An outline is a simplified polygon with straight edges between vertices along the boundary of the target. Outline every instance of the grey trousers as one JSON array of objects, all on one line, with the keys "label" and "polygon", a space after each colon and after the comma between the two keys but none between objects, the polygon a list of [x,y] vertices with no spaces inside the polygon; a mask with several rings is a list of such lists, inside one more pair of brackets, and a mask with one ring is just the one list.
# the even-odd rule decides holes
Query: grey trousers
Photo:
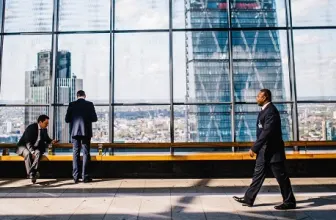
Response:
[{"label": "grey trousers", "polygon": [[83,153],[82,172],[82,179],[84,180],[89,178],[89,174],[90,154],[90,138],[81,137],[77,137],[72,139],[73,147],[73,176],[74,180],[78,180],[80,177],[80,153],[81,149],[83,149]]},{"label": "grey trousers", "polygon": [[39,164],[41,155],[40,151],[38,149],[34,150],[34,155],[32,155],[30,151],[24,146],[19,146],[17,150],[17,154],[23,157],[24,157],[27,175],[34,174],[35,174],[38,169]]}]

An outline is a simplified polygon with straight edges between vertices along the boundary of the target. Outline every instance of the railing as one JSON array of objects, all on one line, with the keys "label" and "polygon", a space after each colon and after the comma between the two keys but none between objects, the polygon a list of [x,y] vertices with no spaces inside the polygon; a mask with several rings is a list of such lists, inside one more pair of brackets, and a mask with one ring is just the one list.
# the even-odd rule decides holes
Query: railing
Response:
[{"label": "railing", "polygon": [[[247,154],[246,150],[252,146],[254,142],[233,142],[211,143],[191,143],[186,143],[92,143],[91,148],[98,148],[98,155],[90,157],[94,161],[158,161],[181,160],[249,160],[253,159]],[[285,143],[285,147],[288,148],[293,149],[293,153],[287,155],[287,159],[336,159],[336,153],[307,153],[307,149],[311,147],[335,147],[336,151],[336,141],[290,141]],[[72,160],[72,155],[58,155],[55,153],[55,149],[71,149],[73,144],[55,144],[49,146],[47,155],[41,160],[56,161],[67,161]],[[115,155],[115,149],[122,149],[120,148],[128,149],[126,148],[135,149],[170,149],[170,154],[154,154],[146,155],[142,154],[122,155]],[[233,152],[221,152],[217,151],[204,153],[189,151],[187,155],[178,155],[174,153],[174,149],[187,149],[190,148],[206,148],[217,149],[224,148],[233,149]],[[16,144],[0,144],[0,148],[2,148],[2,156],[0,156],[0,161],[13,161],[24,160],[20,157],[16,156],[9,156],[9,149],[16,148]],[[240,152],[240,148],[245,149],[245,152]],[[299,150],[300,147],[305,150]],[[107,151],[104,155],[104,150]]]}]

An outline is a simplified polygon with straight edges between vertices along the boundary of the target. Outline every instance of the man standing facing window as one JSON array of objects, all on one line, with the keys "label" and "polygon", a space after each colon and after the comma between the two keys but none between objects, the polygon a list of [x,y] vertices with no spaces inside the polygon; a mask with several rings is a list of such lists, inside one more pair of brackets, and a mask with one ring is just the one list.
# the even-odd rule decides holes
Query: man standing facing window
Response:
[{"label": "man standing facing window", "polygon": [[82,175],[82,179],[84,183],[91,182],[92,180],[88,173],[88,168],[90,160],[90,143],[92,136],[92,122],[97,122],[97,117],[93,103],[85,100],[86,96],[85,92],[80,89],[77,93],[77,101],[71,102],[68,107],[65,119],[66,123],[70,123],[70,127],[73,146],[73,178],[75,183],[78,183],[80,178],[79,174],[80,152],[83,146],[83,158]]}]

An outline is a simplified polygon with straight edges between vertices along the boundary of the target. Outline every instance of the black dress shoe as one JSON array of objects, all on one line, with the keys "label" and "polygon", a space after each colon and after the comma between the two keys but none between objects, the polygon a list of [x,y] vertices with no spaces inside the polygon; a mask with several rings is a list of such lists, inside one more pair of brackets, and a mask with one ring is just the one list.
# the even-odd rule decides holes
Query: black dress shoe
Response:
[{"label": "black dress shoe", "polygon": [[283,204],[275,206],[274,208],[278,210],[283,210],[294,209],[296,208],[296,204],[294,203],[283,203]]},{"label": "black dress shoe", "polygon": [[34,185],[36,182],[36,175],[34,173],[30,173],[29,177],[31,180]]},{"label": "black dress shoe", "polygon": [[244,197],[238,197],[234,196],[233,199],[238,202],[241,203],[242,203],[243,207],[244,206],[252,207],[254,205],[252,204],[247,202]]},{"label": "black dress shoe", "polygon": [[79,179],[74,179],[74,183],[77,184],[79,183]]},{"label": "black dress shoe", "polygon": [[93,181],[92,178],[86,178],[83,180],[84,183],[88,183]]}]

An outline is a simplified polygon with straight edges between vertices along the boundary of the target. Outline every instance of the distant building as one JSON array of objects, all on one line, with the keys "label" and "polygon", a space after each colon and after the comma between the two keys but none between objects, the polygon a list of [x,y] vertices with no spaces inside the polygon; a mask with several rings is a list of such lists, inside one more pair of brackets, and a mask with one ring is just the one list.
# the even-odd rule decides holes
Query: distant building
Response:
[{"label": "distant building", "polygon": [[333,124],[332,121],[326,121],[326,132],[325,130],[326,136],[326,140],[331,140],[329,141],[336,140],[336,130],[334,126],[333,128]]},{"label": "distant building", "polygon": [[[50,51],[38,52],[37,63],[38,65],[36,70],[30,71],[26,71],[25,104],[49,104],[51,96],[52,73],[51,69],[52,55]],[[75,100],[77,90],[83,89],[83,80],[78,78],[74,75],[71,74],[71,53],[67,51],[59,51],[57,55],[57,63],[56,80],[55,84],[56,88],[55,93],[55,102],[60,104],[67,103]],[[55,113],[54,117],[56,129],[54,137],[62,142],[70,142],[69,131],[69,126],[64,121],[66,111],[66,107],[57,107]],[[42,106],[34,107],[30,106],[25,108],[25,127],[36,121],[39,115],[44,114],[49,115],[49,107]]]}]

